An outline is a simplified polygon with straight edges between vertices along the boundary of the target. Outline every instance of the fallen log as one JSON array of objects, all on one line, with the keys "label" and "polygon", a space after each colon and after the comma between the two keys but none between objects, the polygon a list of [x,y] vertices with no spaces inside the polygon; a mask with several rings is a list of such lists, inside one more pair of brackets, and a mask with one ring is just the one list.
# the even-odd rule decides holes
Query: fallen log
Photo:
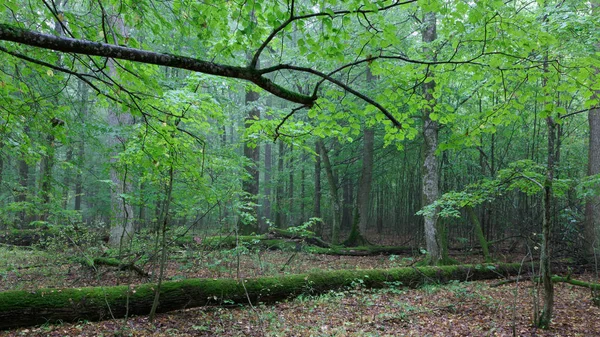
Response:
[{"label": "fallen log", "polygon": [[[344,270],[249,279],[242,282],[234,279],[192,279],[162,283],[158,312],[163,312],[196,307],[236,303],[243,304],[271,303],[293,297],[303,293],[318,294],[350,287],[359,279],[362,287],[379,288],[400,283],[406,287],[415,287],[428,283],[444,283],[454,280],[466,281],[498,278],[517,274],[520,268],[519,264],[500,264],[496,265],[461,265],[457,266],[361,270]],[[150,312],[154,296],[155,284],[143,284],[135,286],[96,287],[61,289],[42,289],[35,291],[9,291],[0,293],[0,329],[6,329],[50,323],[85,320],[94,321],[113,318],[120,318],[129,315],[144,315]]]},{"label": "fallen log", "polygon": [[418,253],[418,249],[409,247],[397,246],[380,246],[372,245],[370,246],[348,247],[338,246],[334,246],[330,248],[312,247],[306,247],[306,251],[310,253],[317,254],[344,256],[362,256],[385,255],[403,255],[407,254],[412,255]]}]

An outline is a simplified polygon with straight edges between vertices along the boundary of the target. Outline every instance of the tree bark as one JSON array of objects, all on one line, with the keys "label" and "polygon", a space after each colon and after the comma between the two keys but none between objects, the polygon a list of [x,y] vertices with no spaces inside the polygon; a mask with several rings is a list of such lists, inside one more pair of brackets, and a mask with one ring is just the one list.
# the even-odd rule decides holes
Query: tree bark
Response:
[{"label": "tree bark", "polygon": [[[258,232],[258,211],[257,200],[259,193],[259,170],[258,168],[260,157],[259,143],[252,146],[245,140],[244,147],[244,156],[247,158],[248,162],[245,166],[246,173],[251,177],[248,179],[244,179],[242,188],[245,193],[244,199],[249,204],[253,205],[247,209],[252,210],[252,215],[255,220],[250,223],[240,221],[240,233],[246,235],[254,232]],[[256,106],[251,106],[259,100],[259,93],[249,88],[246,92],[245,97],[245,101],[246,107],[249,111],[245,119],[245,128],[249,127],[251,123],[260,118],[260,109]]]},{"label": "tree bark", "polygon": [[271,205],[272,167],[272,146],[270,142],[266,142],[264,146],[264,181],[263,188],[264,194],[263,205],[262,218],[260,224],[260,230],[262,234],[268,230],[268,225],[267,220],[271,220]]},{"label": "tree bark", "polygon": [[[314,174],[314,199],[313,216],[317,218],[321,218],[321,192],[322,194],[321,185],[321,161],[320,150],[317,142],[315,142],[315,151],[317,155],[315,159]],[[315,230],[316,234],[322,237],[322,222],[319,222],[319,226]]]},{"label": "tree bark", "polygon": [[289,220],[285,227],[293,226],[295,223],[295,209],[294,186],[294,170],[295,172],[294,164],[293,149],[293,145],[290,145],[289,149],[288,166],[289,170],[288,175],[288,214]]},{"label": "tree bark", "polygon": [[291,91],[275,83],[254,67],[242,67],[225,65],[188,57],[149,51],[109,44],[49,35],[28,30],[7,24],[0,23],[0,40],[15,42],[21,44],[57,51],[126,60],[143,63],[179,68],[211,75],[247,80],[254,83],[263,89],[279,97],[292,102],[312,106],[316,100],[317,96],[309,96]]},{"label": "tree bark", "polygon": [[332,199],[333,216],[331,236],[331,241],[334,245],[339,243],[339,235],[341,216],[341,203],[339,199],[338,192],[338,187],[337,180],[334,174],[327,150],[324,145],[322,140],[318,140],[319,152],[321,156],[329,185],[330,195]]},{"label": "tree bark", "polygon": [[[333,290],[343,289],[350,286],[358,279],[363,280],[362,286],[369,288],[384,288],[391,282],[399,282],[406,287],[415,287],[432,282],[446,283],[453,280],[466,281],[493,279],[503,276],[516,275],[520,270],[520,264],[501,264],[492,267],[468,265],[443,267],[401,268],[385,270],[345,270],[260,278],[243,280],[243,284],[235,279],[192,279],[181,281],[163,282],[160,292],[160,302],[155,312],[161,312],[228,303],[244,304],[273,303],[305,293],[309,288],[312,295],[321,294]],[[35,291],[9,291],[0,293],[0,329],[6,329],[58,322],[95,321],[132,315],[145,315],[150,312],[156,287],[155,283],[135,286],[97,287],[70,289],[42,289]]]},{"label": "tree bark", "polygon": [[[553,313],[554,295],[554,288],[552,280],[551,261],[551,238],[553,219],[553,186],[555,170],[555,147],[556,125],[553,116],[554,111],[546,111],[547,137],[547,168],[544,186],[542,229],[542,242],[540,254],[540,270],[543,289],[543,307],[536,324],[540,328],[548,329],[550,325]],[[545,104],[550,103],[551,97],[548,93],[548,51],[544,56],[542,84],[542,89],[546,98]],[[547,21],[547,16],[545,16],[543,21]]]},{"label": "tree bark", "polygon": [[[29,181],[29,166],[25,159],[21,157],[18,162],[19,185],[20,189],[15,199],[17,203],[26,203],[29,189],[28,183]],[[28,224],[28,214],[22,207],[19,213],[19,218],[22,226]],[[25,125],[23,133],[28,135],[29,131],[29,127]]]},{"label": "tree bark", "polygon": [[[435,88],[435,80],[422,84],[423,96],[426,102],[423,112],[424,126],[423,125],[424,148],[423,170],[424,174],[422,184],[423,206],[429,205],[438,199],[439,191],[439,165],[436,153],[438,146],[438,123],[430,118],[435,106],[435,101],[433,95]],[[426,246],[429,262],[433,264],[439,263],[442,259],[442,243],[438,232],[437,223],[438,217],[436,209],[432,214],[424,216],[424,226]],[[437,37],[436,30],[436,17],[435,13],[429,12],[424,16],[425,27],[422,33],[422,41],[427,44],[434,41]],[[425,54],[430,54],[434,52],[426,46],[424,49]],[[432,74],[426,74],[427,77],[432,76]]]},{"label": "tree bark", "polygon": [[[584,229],[585,249],[587,255],[591,256],[595,256],[600,243],[600,194],[591,197],[586,200]],[[587,175],[591,176],[600,174],[600,108],[597,103],[596,107],[591,108],[588,114],[589,130],[588,159]],[[600,1],[594,0],[592,3],[592,9],[594,13],[600,12]],[[600,101],[600,91],[596,91],[593,98]],[[596,46],[596,50],[600,51],[600,40]],[[596,77],[600,73],[600,69],[596,69]]]},{"label": "tree bark", "polygon": [[488,242],[485,237],[479,218],[474,210],[472,206],[466,206],[465,209],[474,227],[475,234],[478,239],[481,246],[483,255],[486,262],[491,262],[491,258],[489,252]]},{"label": "tree bark", "polygon": [[279,140],[278,149],[278,171],[276,193],[276,211],[275,224],[277,228],[283,228],[284,217],[283,210],[283,186],[284,156],[284,144],[282,140]]}]

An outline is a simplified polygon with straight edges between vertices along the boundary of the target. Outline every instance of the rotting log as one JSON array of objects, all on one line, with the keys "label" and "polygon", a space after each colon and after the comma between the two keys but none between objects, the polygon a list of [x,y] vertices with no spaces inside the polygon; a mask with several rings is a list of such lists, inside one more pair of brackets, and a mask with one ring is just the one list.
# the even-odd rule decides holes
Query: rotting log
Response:
[{"label": "rotting log", "polygon": [[272,250],[297,250],[299,244],[303,246],[304,250],[309,253],[316,254],[351,256],[391,255],[414,254],[419,250],[415,248],[400,246],[378,246],[374,245],[354,247],[332,246],[317,237],[309,237],[288,233],[284,230],[279,230],[276,232],[271,232],[266,235],[248,236],[228,236],[220,237],[216,236],[203,238],[201,245],[207,249],[214,249],[233,248],[237,245],[256,246]]},{"label": "rotting log", "polygon": [[415,248],[399,246],[378,246],[374,245],[372,246],[346,247],[338,246],[332,246],[331,248],[309,247],[306,248],[307,252],[315,254],[335,255],[346,256],[362,256],[385,255],[392,255],[415,254],[419,250]]},{"label": "rotting log", "polygon": [[17,246],[31,246],[38,243],[42,240],[52,237],[58,234],[58,232],[54,230],[46,230],[30,229],[20,230],[14,229],[12,230],[0,231],[0,243],[12,245]]},{"label": "rotting log", "polygon": [[[247,304],[249,299],[253,304],[262,303],[271,303],[293,297],[303,293],[315,295],[352,286],[353,282],[360,279],[362,287],[373,288],[384,287],[392,282],[396,283],[401,282],[404,287],[415,287],[428,283],[445,283],[453,280],[466,281],[498,278],[518,274],[520,269],[520,264],[498,264],[496,265],[462,265],[458,266],[359,270],[344,270],[270,277],[264,277],[244,280],[244,284],[234,279],[192,279],[162,283],[160,295],[160,303],[156,312],[166,312],[174,310],[231,303]],[[0,329],[6,329],[50,323],[63,322],[72,322],[82,320],[96,321],[105,319],[125,317],[125,315],[144,315],[149,313],[154,299],[154,284],[143,284],[136,286],[94,287],[62,289],[41,289],[34,291],[9,291],[0,293]]]},{"label": "rotting log", "polygon": [[102,257],[98,257],[93,259],[85,259],[81,261],[85,264],[90,267],[101,265],[115,267],[120,270],[128,270],[136,272],[138,276],[143,277],[147,277],[150,275],[146,271],[135,265],[135,260],[131,262],[124,262],[120,260],[115,258]]}]

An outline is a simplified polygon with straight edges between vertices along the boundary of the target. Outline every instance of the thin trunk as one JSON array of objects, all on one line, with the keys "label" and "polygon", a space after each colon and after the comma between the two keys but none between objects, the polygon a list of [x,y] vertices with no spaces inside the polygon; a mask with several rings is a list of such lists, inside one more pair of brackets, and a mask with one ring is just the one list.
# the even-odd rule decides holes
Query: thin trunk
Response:
[{"label": "thin trunk", "polygon": [[[16,197],[16,202],[20,203],[24,203],[28,200],[29,186],[29,166],[25,159],[21,157],[18,162],[18,166],[19,182],[20,189]],[[19,218],[21,223],[21,226],[26,225],[29,221],[27,213],[25,209],[22,204],[19,214]],[[27,125],[24,129],[24,133],[27,134],[29,133],[29,128]]]},{"label": "thin trunk", "polygon": [[[540,255],[540,267],[541,279],[543,286],[543,308],[536,323],[538,327],[547,329],[550,325],[553,313],[554,295],[554,289],[552,280],[551,261],[551,234],[553,218],[553,190],[555,155],[555,146],[556,124],[552,116],[552,111],[547,111],[548,116],[546,120],[548,134],[547,145],[547,168],[546,179],[544,185],[544,196],[542,230],[542,243]],[[546,51],[544,58],[543,69],[544,75],[542,79],[542,85],[543,93],[547,91],[548,71],[548,55]],[[547,99],[551,99],[547,93],[545,93]],[[544,21],[548,20],[546,15]]]},{"label": "thin trunk", "polygon": [[[66,210],[68,209],[69,195],[72,181],[71,176],[71,170],[72,169],[68,168],[65,173],[66,173],[64,178],[63,185],[63,197],[62,195],[63,201],[62,207],[65,211]],[[72,163],[73,159],[73,149],[71,144],[69,144],[66,152],[66,156],[65,161],[70,164]]]},{"label": "thin trunk", "polygon": [[83,191],[83,183],[82,168],[84,164],[85,147],[85,143],[82,139],[78,145],[78,156],[77,154],[79,165],[75,179],[75,198],[74,211],[81,211]]},{"label": "thin trunk", "polygon": [[3,180],[4,162],[4,152],[2,151],[4,146],[3,142],[1,140],[0,142],[0,190],[2,187]]},{"label": "thin trunk", "polygon": [[278,174],[276,192],[276,211],[275,224],[277,228],[283,228],[283,221],[284,223],[283,214],[283,182],[284,160],[284,144],[282,140],[279,140],[278,149]]},{"label": "thin trunk", "polygon": [[[85,162],[85,136],[82,136],[79,140],[77,147],[77,160],[78,166],[77,172],[75,178],[75,201],[74,210],[81,211],[82,207],[83,187],[83,177],[82,173]],[[81,81],[78,81],[78,90],[80,94],[80,116],[81,120],[86,120],[88,114],[90,102],[88,100],[89,94],[89,90],[88,86]]]},{"label": "thin trunk", "polygon": [[[319,155],[320,151],[319,149],[318,142],[315,142],[315,151],[317,154],[315,161],[314,172],[314,203],[313,216],[317,218],[321,218],[321,192],[322,194],[321,187],[321,156]],[[315,230],[318,236],[322,237],[322,224],[320,221],[319,224]]]},{"label": "thin trunk", "polygon": [[306,174],[304,162],[304,157],[301,164],[302,165],[301,170],[301,182],[300,207],[300,222],[304,222],[306,220],[305,217],[305,198],[306,188],[305,184]]},{"label": "thin trunk", "polygon": [[40,165],[40,177],[39,196],[42,202],[42,213],[38,215],[40,220],[44,221],[48,220],[50,203],[51,197],[52,171],[54,164],[54,143],[55,137],[51,134],[46,137],[46,153],[42,157]]},{"label": "thin trunk", "polygon": [[289,204],[288,211],[289,219],[288,224],[291,226],[295,225],[294,220],[295,222],[295,210],[294,187],[294,166],[293,149],[293,145],[290,145],[290,151],[288,164],[289,170],[289,177],[288,194],[289,192],[288,201],[288,206]]},{"label": "thin trunk", "polygon": [[169,170],[169,180],[167,188],[167,193],[164,202],[163,201],[164,207],[162,212],[161,251],[161,255],[159,276],[151,309],[149,315],[149,321],[153,323],[159,303],[160,295],[166,264],[168,248],[167,247],[167,236],[166,234],[168,227],[170,212],[169,214],[172,197],[174,170],[174,163],[171,163]]},{"label": "thin trunk", "polygon": [[268,226],[267,220],[271,219],[271,206],[272,166],[272,146],[270,142],[267,142],[264,147],[264,182],[263,186],[264,190],[263,208],[262,217],[260,224],[261,226],[260,231],[263,233],[268,230],[267,226]]},{"label": "thin trunk", "polygon": [[[132,239],[134,233],[133,214],[133,209],[131,205],[124,196],[131,194],[131,183],[129,179],[127,165],[123,165],[122,172],[117,171],[117,163],[116,159],[111,159],[110,179],[112,183],[111,198],[112,212],[111,227],[109,237],[109,244],[115,247],[119,247],[120,252],[124,245]],[[123,125],[128,125],[132,123],[131,115],[124,113],[120,113],[116,111],[117,107],[108,108],[108,123],[113,129],[118,129]],[[115,152],[111,157],[115,158],[118,150],[125,150],[126,139],[122,135],[112,136],[109,142]],[[107,63],[110,77],[118,78],[114,59],[108,59]],[[123,19],[118,16],[113,18],[122,35],[127,35]]]},{"label": "thin trunk", "polygon": [[[244,179],[242,188],[245,193],[245,202],[251,205],[250,209],[255,220],[249,223],[240,222],[240,234],[249,234],[254,232],[258,232],[258,218],[257,199],[259,192],[259,171],[258,166],[260,158],[259,144],[250,145],[247,141],[244,144],[244,156],[248,159],[248,163],[245,165],[245,169],[250,178],[248,179]],[[247,89],[245,96],[245,103],[247,108],[249,109],[247,117],[245,119],[245,128],[249,127],[253,121],[260,119],[260,110],[255,106],[251,106],[259,100],[259,93],[251,89]]]}]

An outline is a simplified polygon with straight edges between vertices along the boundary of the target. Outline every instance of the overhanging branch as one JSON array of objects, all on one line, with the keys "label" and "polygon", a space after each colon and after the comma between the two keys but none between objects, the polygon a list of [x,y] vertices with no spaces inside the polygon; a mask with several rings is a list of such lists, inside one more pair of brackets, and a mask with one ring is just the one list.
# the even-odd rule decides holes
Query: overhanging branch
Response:
[{"label": "overhanging branch", "polygon": [[291,102],[312,106],[316,98],[291,91],[264,77],[255,70],[249,67],[240,67],[220,64],[189,57],[168,54],[85,40],[61,37],[35,32],[5,24],[0,24],[0,40],[15,42],[20,44],[63,52],[105,57],[183,69],[216,76],[234,78],[245,80],[252,82],[266,91]]}]

